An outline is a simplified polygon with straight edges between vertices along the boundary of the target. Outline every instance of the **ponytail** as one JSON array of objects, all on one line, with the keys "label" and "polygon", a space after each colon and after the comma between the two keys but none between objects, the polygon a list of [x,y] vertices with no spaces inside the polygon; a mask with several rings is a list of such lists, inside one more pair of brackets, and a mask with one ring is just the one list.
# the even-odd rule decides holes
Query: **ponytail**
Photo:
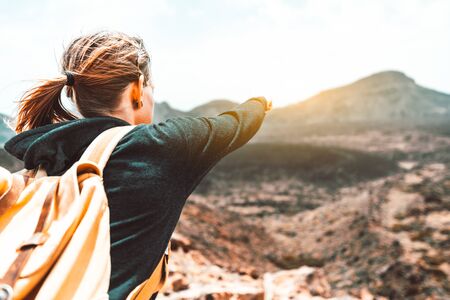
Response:
[{"label": "ponytail", "polygon": [[[40,85],[32,88],[25,92],[18,104],[18,114],[15,119],[16,123],[12,126],[17,133],[45,125],[54,123],[98,116],[111,115],[119,108],[121,96],[129,84],[138,81],[141,74],[144,74],[144,86],[150,82],[150,55],[145,49],[143,41],[140,37],[133,37],[121,32],[102,30],[91,34],[84,35],[73,40],[63,53],[60,68],[65,74],[54,79],[41,81]],[[76,107],[77,111],[71,112],[63,107],[61,100],[61,92],[67,84],[66,95]]]},{"label": "ponytail", "polygon": [[17,122],[15,128],[16,133],[31,129],[48,124],[69,120],[79,119],[65,108],[63,106],[61,100],[61,93],[66,83],[66,76],[62,76],[55,79],[47,80],[43,80],[43,83],[26,91],[19,101],[19,106],[17,118],[16,117]]}]

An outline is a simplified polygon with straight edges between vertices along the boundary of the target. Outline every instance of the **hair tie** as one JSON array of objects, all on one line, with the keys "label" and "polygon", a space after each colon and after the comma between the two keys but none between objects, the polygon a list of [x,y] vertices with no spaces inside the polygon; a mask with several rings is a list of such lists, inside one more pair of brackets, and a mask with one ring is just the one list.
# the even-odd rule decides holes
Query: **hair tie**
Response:
[{"label": "hair tie", "polygon": [[74,77],[73,73],[70,72],[70,71],[66,71],[64,72],[67,78],[66,83],[65,85],[69,86],[73,86],[74,84]]}]

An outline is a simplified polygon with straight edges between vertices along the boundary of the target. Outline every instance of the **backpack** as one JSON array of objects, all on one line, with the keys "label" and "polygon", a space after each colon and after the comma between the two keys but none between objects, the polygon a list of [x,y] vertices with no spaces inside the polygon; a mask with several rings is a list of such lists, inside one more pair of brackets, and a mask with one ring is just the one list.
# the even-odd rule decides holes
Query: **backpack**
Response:
[{"label": "backpack", "polygon": [[[33,170],[23,169],[12,174],[6,169],[0,166],[0,300],[21,299],[55,300],[64,299],[108,299],[108,291],[111,272],[110,247],[109,214],[108,202],[103,183],[103,170],[112,152],[122,137],[137,125],[127,125],[114,127],[104,131],[89,145],[79,160],[60,176],[48,176],[41,165]],[[168,260],[170,253],[170,240],[166,250],[162,256],[157,267],[148,279],[140,284],[128,295],[127,300],[149,299],[151,295],[161,289],[168,275]]]}]

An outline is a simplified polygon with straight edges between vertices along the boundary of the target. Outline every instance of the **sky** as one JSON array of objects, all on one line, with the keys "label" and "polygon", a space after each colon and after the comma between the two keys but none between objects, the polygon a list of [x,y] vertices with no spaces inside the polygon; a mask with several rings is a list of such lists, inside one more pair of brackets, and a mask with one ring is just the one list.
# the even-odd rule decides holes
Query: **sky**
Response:
[{"label": "sky", "polygon": [[298,102],[327,89],[347,84],[374,73],[386,70],[398,70],[415,79],[417,83],[450,94],[450,0],[234,0],[177,0],[109,1],[87,0],[72,1],[50,0],[42,1],[0,0],[0,112],[11,115],[16,111],[16,103],[25,90],[35,84],[35,79],[60,77],[60,59],[65,46],[79,35],[105,29],[115,30],[142,37],[152,59],[152,73],[155,86],[154,97],[157,102],[166,101],[177,109],[188,110],[214,99],[228,99],[240,103],[251,97],[264,96],[272,101],[274,108]]}]

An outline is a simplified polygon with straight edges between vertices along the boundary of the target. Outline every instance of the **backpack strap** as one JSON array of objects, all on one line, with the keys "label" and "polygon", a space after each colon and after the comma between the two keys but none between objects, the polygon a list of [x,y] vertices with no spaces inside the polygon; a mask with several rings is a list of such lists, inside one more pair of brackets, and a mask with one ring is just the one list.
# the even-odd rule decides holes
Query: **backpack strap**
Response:
[{"label": "backpack strap", "polygon": [[32,169],[25,169],[25,168],[21,170],[16,172],[18,174],[22,176],[23,176],[25,184],[26,185],[27,185],[29,180],[35,180],[44,177],[48,176],[47,175],[46,171],[42,165],[43,164],[39,164],[36,168]]},{"label": "backpack strap", "polygon": [[[120,140],[124,136],[135,127],[138,125],[126,125],[124,126],[118,126],[111,128],[104,131],[95,138],[84,152],[79,160],[87,160],[96,163],[98,167],[101,174],[103,174],[103,170],[110,156]],[[18,174],[24,175],[26,182],[30,178],[34,179],[38,179],[42,177],[46,177],[47,173],[40,163],[39,166],[34,169],[29,170],[25,169],[21,170]]]},{"label": "backpack strap", "polygon": [[160,260],[150,277],[139,285],[127,296],[126,300],[145,300],[149,299],[154,293],[160,291],[164,285],[168,276],[169,270],[168,265],[168,261],[171,254],[171,241],[169,240],[167,247]]},{"label": "backpack strap", "polygon": [[[103,175],[103,170],[111,154],[116,146],[123,136],[124,136],[138,125],[127,125],[123,126],[119,126],[108,129],[103,132],[98,136],[94,140],[85,151],[79,160],[87,160],[96,163],[96,164]],[[166,250],[163,254],[157,266],[149,278],[139,285],[129,294],[127,299],[140,300],[146,300],[154,293],[162,288],[168,276],[168,261],[171,251],[170,246],[171,244],[169,240]]]},{"label": "backpack strap", "polygon": [[8,269],[3,278],[0,278],[0,289],[3,293],[1,299],[5,299],[4,297],[6,292],[6,299],[12,299],[13,288],[20,276],[20,273],[36,247],[44,243],[48,239],[48,234],[43,230],[48,217],[51,206],[56,198],[58,183],[57,181],[52,181],[43,204],[38,221],[32,236],[27,240],[23,242],[21,246],[17,249],[18,255]]},{"label": "backpack strap", "polygon": [[108,160],[113,151],[121,139],[130,131],[138,125],[126,125],[124,126],[119,126],[108,129],[99,134],[94,140],[87,148],[84,152],[80,159],[80,160],[89,161],[96,163],[98,167],[102,174]]}]

